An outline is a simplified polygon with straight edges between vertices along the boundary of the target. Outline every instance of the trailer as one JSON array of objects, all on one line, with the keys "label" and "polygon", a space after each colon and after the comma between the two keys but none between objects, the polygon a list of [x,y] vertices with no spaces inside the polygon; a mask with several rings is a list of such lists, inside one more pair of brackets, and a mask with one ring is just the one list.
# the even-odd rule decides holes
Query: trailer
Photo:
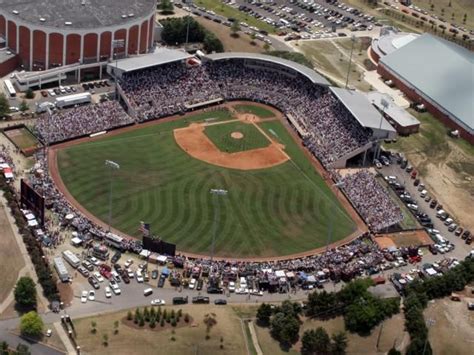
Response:
[{"label": "trailer", "polygon": [[80,266],[81,261],[80,260],[76,255],[69,250],[66,250],[62,252],[62,253],[63,258],[74,268],[78,268],[76,267]]},{"label": "trailer", "polygon": [[90,93],[86,92],[87,93],[80,93],[56,98],[55,103],[57,108],[64,108],[79,105],[90,103],[92,101]]},{"label": "trailer", "polygon": [[56,271],[57,271],[59,278],[61,281],[62,282],[69,282],[70,278],[69,272],[68,271],[61,257],[55,257],[53,261],[54,261],[54,266]]}]

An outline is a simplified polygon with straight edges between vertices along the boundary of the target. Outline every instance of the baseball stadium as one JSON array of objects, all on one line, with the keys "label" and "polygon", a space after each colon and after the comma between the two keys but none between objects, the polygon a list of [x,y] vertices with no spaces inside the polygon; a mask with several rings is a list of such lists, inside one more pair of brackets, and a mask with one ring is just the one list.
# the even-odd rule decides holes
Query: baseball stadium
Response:
[{"label": "baseball stadium", "polygon": [[[384,121],[365,112],[363,121],[356,109],[372,107],[364,96],[354,96],[347,90],[331,87],[327,81],[312,70],[287,60],[261,55],[242,53],[215,54],[199,57],[164,49],[161,55],[152,54],[147,62],[135,57],[109,65],[108,70],[118,77],[117,91],[119,100],[45,114],[38,119],[37,134],[50,146],[48,160],[52,181],[71,209],[105,232],[111,232],[118,237],[139,239],[144,235],[140,225],[147,224],[149,233],[164,241],[175,244],[178,251],[189,256],[209,256],[221,258],[266,260],[308,255],[348,242],[367,232],[367,219],[359,214],[339,189],[335,168],[343,167],[358,159],[364,159],[376,140],[394,134]],[[397,223],[383,215],[383,223]],[[375,230],[380,227],[373,221],[368,223]]]}]

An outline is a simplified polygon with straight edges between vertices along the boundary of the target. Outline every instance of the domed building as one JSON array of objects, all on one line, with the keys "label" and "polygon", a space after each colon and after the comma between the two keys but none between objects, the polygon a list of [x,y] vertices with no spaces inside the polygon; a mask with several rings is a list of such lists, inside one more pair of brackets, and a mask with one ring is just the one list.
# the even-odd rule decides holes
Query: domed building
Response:
[{"label": "domed building", "polygon": [[391,27],[383,27],[380,32],[379,38],[374,38],[371,45],[370,50],[370,54],[373,60],[378,63],[381,57],[385,56],[397,50],[419,37],[419,35],[412,33],[400,32],[397,28]]},{"label": "domed building", "polygon": [[[156,0],[0,0],[0,46],[6,47],[11,52],[17,55],[17,64],[26,71],[43,70],[75,63],[91,63],[108,60],[113,57],[120,58],[135,54],[146,53],[152,48],[154,36]],[[114,45],[114,40],[120,40],[120,46]]]}]

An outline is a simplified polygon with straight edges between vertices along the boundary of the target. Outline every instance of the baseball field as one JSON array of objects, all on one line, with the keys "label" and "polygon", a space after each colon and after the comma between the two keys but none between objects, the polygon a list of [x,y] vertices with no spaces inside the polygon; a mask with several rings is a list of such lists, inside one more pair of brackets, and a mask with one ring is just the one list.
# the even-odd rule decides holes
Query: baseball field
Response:
[{"label": "baseball field", "polygon": [[[246,113],[233,109],[222,109],[189,115],[173,120],[149,124],[102,138],[59,146],[56,153],[57,165],[62,182],[77,203],[102,221],[108,224],[110,188],[112,183],[112,224],[117,230],[136,237],[140,236],[139,221],[150,222],[152,232],[167,241],[176,243],[179,251],[209,255],[213,234],[215,230],[215,255],[225,257],[272,257],[299,253],[327,245],[329,224],[333,224],[331,242],[343,239],[355,231],[356,225],[338,201],[302,150],[280,120],[265,113],[258,117],[259,109],[245,109]],[[105,164],[105,160],[111,160],[119,164],[120,169],[112,171]],[[227,195],[211,195],[210,189],[226,189]]]}]

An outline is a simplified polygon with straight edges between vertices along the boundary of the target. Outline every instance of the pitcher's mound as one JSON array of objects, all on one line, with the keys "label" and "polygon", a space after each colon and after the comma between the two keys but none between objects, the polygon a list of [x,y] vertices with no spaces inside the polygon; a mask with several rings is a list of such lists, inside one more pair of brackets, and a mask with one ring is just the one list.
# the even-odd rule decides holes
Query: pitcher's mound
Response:
[{"label": "pitcher's mound", "polygon": [[232,138],[237,139],[242,139],[244,137],[243,133],[236,131],[237,132],[232,132],[231,135]]}]

